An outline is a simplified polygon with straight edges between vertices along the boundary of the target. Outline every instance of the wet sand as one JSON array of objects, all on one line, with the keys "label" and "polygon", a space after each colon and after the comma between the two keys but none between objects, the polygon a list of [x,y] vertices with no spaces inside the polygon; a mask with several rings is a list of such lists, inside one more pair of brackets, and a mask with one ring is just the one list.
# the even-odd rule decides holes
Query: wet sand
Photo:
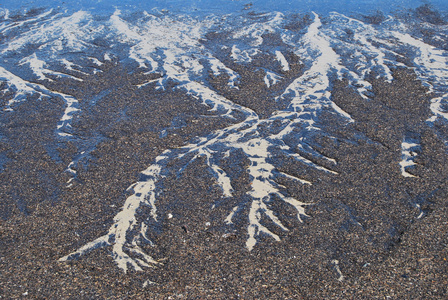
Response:
[{"label": "wet sand", "polygon": [[[246,197],[252,183],[246,170],[248,161],[241,153],[236,152],[222,163],[224,171],[232,172],[235,193],[231,201],[222,201],[222,192],[201,157],[189,164],[181,177],[176,174],[176,160],[170,166],[173,171],[167,174],[158,203],[160,220],[148,234],[155,247],[148,243],[139,245],[160,264],[139,271],[119,269],[110,255],[110,247],[99,248],[76,259],[63,262],[58,260],[107,232],[131,191],[125,190],[140,179],[140,172],[149,166],[163,150],[180,148],[195,138],[240,121],[217,117],[192,96],[170,87],[160,91],[151,86],[139,89],[135,86],[148,80],[148,76],[138,72],[131,73],[120,63],[112,61],[102,66],[103,72],[86,78],[81,84],[71,81],[48,84],[51,89],[72,95],[78,99],[93,99],[100,91],[111,90],[108,95],[93,101],[79,101],[83,114],[73,118],[76,135],[96,143],[89,155],[81,159],[72,185],[66,185],[71,175],[63,171],[77,154],[82,141],[62,142],[54,134],[58,119],[65,107],[61,100],[49,98],[27,100],[27,105],[18,105],[15,114],[2,114],[0,149],[6,153],[4,169],[0,174],[1,215],[0,222],[0,298],[5,299],[434,299],[448,298],[447,197],[448,157],[445,142],[448,137],[448,123],[440,121],[428,126],[430,100],[434,97],[410,69],[398,68],[393,71],[394,81],[388,82],[381,78],[369,77],[374,96],[367,102],[342,80],[333,81],[332,101],[355,120],[351,123],[331,110],[321,110],[317,126],[323,130],[310,132],[307,139],[318,152],[337,161],[336,165],[303,152],[304,157],[337,173],[323,173],[278,152],[272,159],[282,163],[278,170],[313,182],[312,186],[296,184],[286,178],[282,181],[293,198],[310,204],[305,211],[308,216],[299,221],[295,210],[279,201],[270,204],[283,215],[288,232],[268,224],[271,231],[281,236],[281,242],[262,235],[252,251],[246,250],[247,220],[238,219],[233,226],[222,226],[222,219],[234,205]],[[211,77],[210,82],[218,92],[265,117],[285,104],[273,101],[275,92],[266,88],[254,62],[251,66],[231,65],[242,76],[238,92],[227,87],[227,78]],[[398,164],[403,158],[403,141],[416,141],[419,146],[405,177]],[[298,60],[291,53],[291,70],[282,75],[291,80],[304,71]],[[142,208],[137,217],[144,218],[151,212]],[[2,101],[8,101],[8,95],[3,95]],[[212,203],[220,204],[210,210]]]},{"label": "wet sand", "polygon": [[[307,210],[308,217],[302,224],[292,218],[295,213],[285,206],[292,230],[282,234],[282,242],[266,239],[250,252],[244,247],[245,231],[224,232],[219,223],[206,224],[224,207],[212,212],[209,205],[221,197],[200,160],[190,165],[187,176],[168,178],[161,203],[170,203],[169,210],[173,217],[164,220],[158,234],[153,237],[157,247],[142,246],[162,264],[139,272],[129,271],[126,275],[114,265],[106,248],[93,251],[81,259],[58,263],[59,258],[102,233],[111,223],[110,216],[118,212],[125,196],[123,192],[162,149],[173,148],[190,138],[204,133],[203,108],[184,95],[144,94],[164,104],[157,109],[147,109],[148,99],[138,94],[131,98],[120,95],[138,93],[125,83],[134,80],[117,66],[95,79],[98,83],[114,85],[113,78],[122,83],[113,96],[96,106],[91,118],[85,116],[76,127],[99,132],[108,138],[98,145],[87,168],[78,170],[77,182],[67,190],[60,165],[51,160],[44,148],[51,140],[53,124],[44,119],[56,115],[57,109],[48,111],[40,109],[43,105],[22,107],[19,120],[10,119],[5,127],[12,130],[15,122],[26,122],[14,147],[21,150],[12,157],[16,163],[6,165],[1,181],[11,183],[2,187],[2,195],[14,195],[28,199],[28,205],[21,213],[16,205],[1,222],[1,293],[3,298],[75,298],[228,299],[320,299],[425,298],[442,299],[446,296],[448,257],[446,244],[447,154],[441,138],[448,128],[442,123],[430,129],[425,122],[429,115],[428,104],[430,96],[410,70],[396,70],[394,83],[372,80],[376,96],[371,102],[363,102],[340,81],[335,84],[334,101],[357,121],[344,125],[342,119],[330,112],[322,112],[320,125],[337,140],[316,133],[313,139],[319,150],[339,161],[335,169],[341,176],[320,176],[319,183],[297,190],[294,196],[313,204]],[[403,136],[411,133],[421,141],[417,167],[409,171],[419,178],[412,180],[399,176],[400,142]],[[173,115],[181,115],[186,125],[163,138],[153,131],[167,126],[163,121],[171,120]],[[287,158],[281,169],[313,180],[316,173]],[[61,160],[68,163],[75,150],[67,146],[58,150]],[[250,183],[247,174],[241,173],[237,181],[242,187],[241,198]],[[126,108],[133,122],[123,119],[106,123]],[[363,229],[350,214],[355,210],[362,213]],[[420,198],[421,210],[411,206],[410,198]],[[43,201],[58,193],[59,201]],[[43,173],[52,176],[46,188]],[[258,89],[248,83],[248,91]],[[371,142],[360,139],[361,135],[367,136]],[[5,197],[3,203],[16,200]],[[32,114],[35,118],[27,118],[25,114]],[[229,125],[214,123],[216,127]],[[423,213],[421,220],[415,217]]]}]

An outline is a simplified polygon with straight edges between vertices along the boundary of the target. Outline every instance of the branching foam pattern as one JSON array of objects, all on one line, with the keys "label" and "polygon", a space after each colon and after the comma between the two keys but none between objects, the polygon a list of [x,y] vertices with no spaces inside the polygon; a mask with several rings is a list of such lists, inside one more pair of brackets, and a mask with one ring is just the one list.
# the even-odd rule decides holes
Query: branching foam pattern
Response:
[{"label": "branching foam pattern", "polygon": [[[280,153],[320,172],[335,176],[339,174],[328,166],[337,164],[336,160],[321,154],[306,142],[307,134],[320,131],[317,118],[323,110],[332,112],[348,124],[357,121],[332,101],[332,85],[335,80],[344,80],[366,102],[373,94],[369,76],[376,76],[390,82],[395,68],[412,68],[435,96],[430,105],[433,116],[429,121],[434,122],[439,118],[448,119],[448,113],[444,110],[448,97],[448,67],[446,51],[434,47],[413,36],[399,20],[391,16],[380,25],[372,25],[334,12],[322,20],[315,12],[305,30],[293,31],[285,26],[290,17],[279,13],[264,14],[262,18],[247,19],[244,26],[240,27],[242,16],[233,17],[211,16],[203,18],[166,14],[154,14],[145,13],[136,20],[129,20],[118,10],[105,21],[93,18],[88,12],[80,12],[70,15],[50,10],[23,22],[11,22],[5,12],[0,29],[7,41],[1,45],[1,53],[5,58],[14,51],[21,51],[31,44],[38,45],[35,51],[17,63],[22,68],[29,68],[32,75],[25,79],[13,74],[11,65],[0,66],[0,77],[14,96],[3,109],[13,113],[13,105],[31,95],[59,97],[65,101],[66,107],[56,130],[60,136],[69,135],[73,114],[80,113],[76,99],[72,96],[52,91],[44,86],[47,82],[63,77],[69,80],[82,81],[85,77],[101,71],[102,64],[113,59],[126,63],[132,63],[146,75],[157,74],[155,78],[138,85],[139,88],[176,89],[189,95],[204,105],[217,117],[229,120],[233,124],[203,136],[180,148],[164,150],[142,174],[141,180],[128,188],[131,194],[126,200],[121,211],[114,217],[112,225],[104,235],[59,260],[69,260],[100,247],[111,246],[113,259],[123,271],[158,265],[157,261],[143,250],[142,243],[155,244],[148,236],[152,224],[159,222],[158,203],[164,181],[170,173],[175,160],[176,176],[188,176],[188,166],[200,157],[222,191],[222,199],[232,199],[235,192],[231,177],[222,162],[232,151],[242,153],[249,163],[246,167],[251,186],[246,194],[248,201],[236,204],[221,223],[233,225],[235,218],[244,218],[247,225],[246,248],[252,251],[263,234],[279,242],[281,238],[277,232],[290,230],[282,218],[282,214],[272,208],[270,202],[279,201],[295,210],[300,222],[306,214],[305,209],[309,204],[294,198],[280,182],[279,178],[286,178],[298,185],[313,185],[312,181],[279,171],[278,160],[273,158]],[[278,62],[277,69],[260,68],[265,74],[262,82],[268,88],[283,87],[274,99],[288,105],[263,119],[252,109],[227,98],[210,84],[208,76],[223,76],[227,81],[227,87],[237,94],[242,76],[232,65],[250,65],[262,54]],[[404,168],[413,165],[409,150],[416,145],[405,140],[402,145],[403,160],[397,167],[405,177],[413,178]],[[205,43],[208,33],[221,30],[226,33],[222,39],[221,55]],[[303,70],[288,82],[285,81],[292,67],[285,49],[291,50],[300,60]],[[267,33],[280,37],[283,46],[269,49],[264,44]],[[110,45],[106,51],[100,53],[93,40],[99,37],[108,40]],[[145,219],[137,217],[140,207],[148,207],[150,212]],[[403,47],[412,61],[407,65],[401,61]],[[309,159],[315,157],[326,161],[325,166]],[[21,32],[13,39],[9,39],[13,30]],[[295,144],[285,142],[292,136]],[[76,56],[66,54],[76,52],[82,53]],[[90,61],[89,67],[84,66],[86,61]],[[223,61],[222,53],[228,53]],[[266,219],[272,226],[266,226]]]}]

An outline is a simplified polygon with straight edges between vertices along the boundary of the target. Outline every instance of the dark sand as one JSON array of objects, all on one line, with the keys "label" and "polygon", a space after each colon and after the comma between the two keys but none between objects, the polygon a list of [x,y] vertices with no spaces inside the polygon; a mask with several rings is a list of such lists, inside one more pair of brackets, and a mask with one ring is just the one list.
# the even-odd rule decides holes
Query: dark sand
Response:
[{"label": "dark sand", "polygon": [[[95,105],[88,101],[81,101],[82,116],[74,120],[75,135],[97,141],[96,149],[85,159],[73,187],[65,188],[69,176],[63,171],[78,150],[75,143],[61,143],[55,138],[54,127],[65,106],[60,100],[47,98],[41,101],[29,99],[25,105],[18,105],[16,114],[2,115],[1,130],[7,138],[0,141],[0,149],[6,153],[4,171],[0,173],[0,211],[0,299],[421,299],[448,299],[447,196],[448,157],[444,141],[448,136],[448,124],[439,122],[432,128],[425,122],[431,115],[428,107],[431,96],[410,70],[395,70],[393,83],[372,78],[374,97],[369,101],[363,100],[341,81],[334,82],[333,101],[351,115],[356,122],[348,124],[339,116],[327,111],[321,112],[319,125],[327,134],[313,133],[313,147],[338,162],[333,168],[339,175],[325,175],[280,154],[275,158],[284,161],[281,170],[314,182],[312,187],[296,187],[285,179],[284,183],[298,200],[313,204],[305,210],[309,216],[301,223],[295,219],[295,211],[282,206],[290,232],[275,231],[283,238],[279,243],[267,237],[250,252],[245,248],[246,224],[238,224],[232,232],[226,232],[217,216],[231,208],[232,202],[211,211],[210,204],[220,199],[221,194],[199,159],[190,165],[186,176],[166,178],[159,207],[168,204],[174,218],[163,220],[158,233],[151,236],[157,247],[145,246],[145,250],[163,264],[140,272],[130,271],[126,274],[116,266],[107,247],[95,250],[77,260],[60,263],[58,259],[100,236],[110,227],[114,215],[119,212],[127,196],[126,189],[139,178],[139,174],[164,150],[182,146],[192,138],[229,125],[234,121],[210,117],[207,107],[178,90],[155,90],[153,86],[138,90],[135,85],[148,78],[139,73],[130,74],[118,64],[109,63],[103,73],[87,78],[81,85],[68,82],[55,84],[52,88],[73,95],[79,99],[89,99],[104,90],[112,90],[108,96],[97,100]],[[261,115],[268,115],[276,108],[272,99],[274,91],[268,91],[255,71],[234,65],[234,69],[243,77],[238,96],[226,87],[226,78],[210,79],[215,88],[225,96],[255,110]],[[419,177],[411,180],[401,176],[398,164],[401,159],[401,141],[407,136],[419,139],[421,146],[415,168],[406,170]],[[249,190],[250,181],[244,170],[246,160],[233,157],[237,164],[227,163],[235,172],[236,200]],[[302,70],[298,63],[286,76],[292,79]],[[160,131],[169,127],[167,137],[160,137]],[[420,204],[421,210],[414,206],[415,201]]]}]

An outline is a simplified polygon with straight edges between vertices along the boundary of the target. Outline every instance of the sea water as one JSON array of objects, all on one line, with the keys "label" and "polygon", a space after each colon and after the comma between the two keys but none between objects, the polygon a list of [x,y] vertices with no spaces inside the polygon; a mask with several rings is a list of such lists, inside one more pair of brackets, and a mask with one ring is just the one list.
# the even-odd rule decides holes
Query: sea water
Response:
[{"label": "sea water", "polygon": [[379,10],[385,12],[391,12],[404,9],[413,9],[424,4],[429,4],[440,11],[448,11],[448,1],[442,0],[423,1],[421,0],[251,0],[152,0],[148,1],[124,0],[97,0],[93,1],[87,0],[65,1],[64,2],[53,0],[6,0],[1,6],[8,9],[27,9],[35,7],[61,7],[73,10],[85,10],[94,11],[97,13],[108,13],[113,12],[116,8],[120,9],[139,10],[167,10],[177,13],[189,13],[193,14],[212,13],[231,13],[250,8],[260,11],[301,12],[309,12],[314,11],[322,14],[326,14],[332,11],[336,11],[342,13],[369,13]]}]

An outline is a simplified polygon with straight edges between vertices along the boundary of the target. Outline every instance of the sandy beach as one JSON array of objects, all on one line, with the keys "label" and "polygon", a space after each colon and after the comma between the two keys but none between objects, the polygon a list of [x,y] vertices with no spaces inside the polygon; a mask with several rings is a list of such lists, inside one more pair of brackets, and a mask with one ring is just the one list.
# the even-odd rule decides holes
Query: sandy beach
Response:
[{"label": "sandy beach", "polygon": [[392,16],[379,13],[358,16],[306,14],[286,15],[245,10],[238,16],[218,16],[200,19],[162,13],[152,14],[116,12],[108,17],[96,17],[84,12],[69,13],[43,9],[21,14],[3,13],[0,25],[1,49],[0,82],[0,299],[446,299],[448,282],[447,212],[448,190],[447,56],[448,43],[446,15],[425,6]]}]

